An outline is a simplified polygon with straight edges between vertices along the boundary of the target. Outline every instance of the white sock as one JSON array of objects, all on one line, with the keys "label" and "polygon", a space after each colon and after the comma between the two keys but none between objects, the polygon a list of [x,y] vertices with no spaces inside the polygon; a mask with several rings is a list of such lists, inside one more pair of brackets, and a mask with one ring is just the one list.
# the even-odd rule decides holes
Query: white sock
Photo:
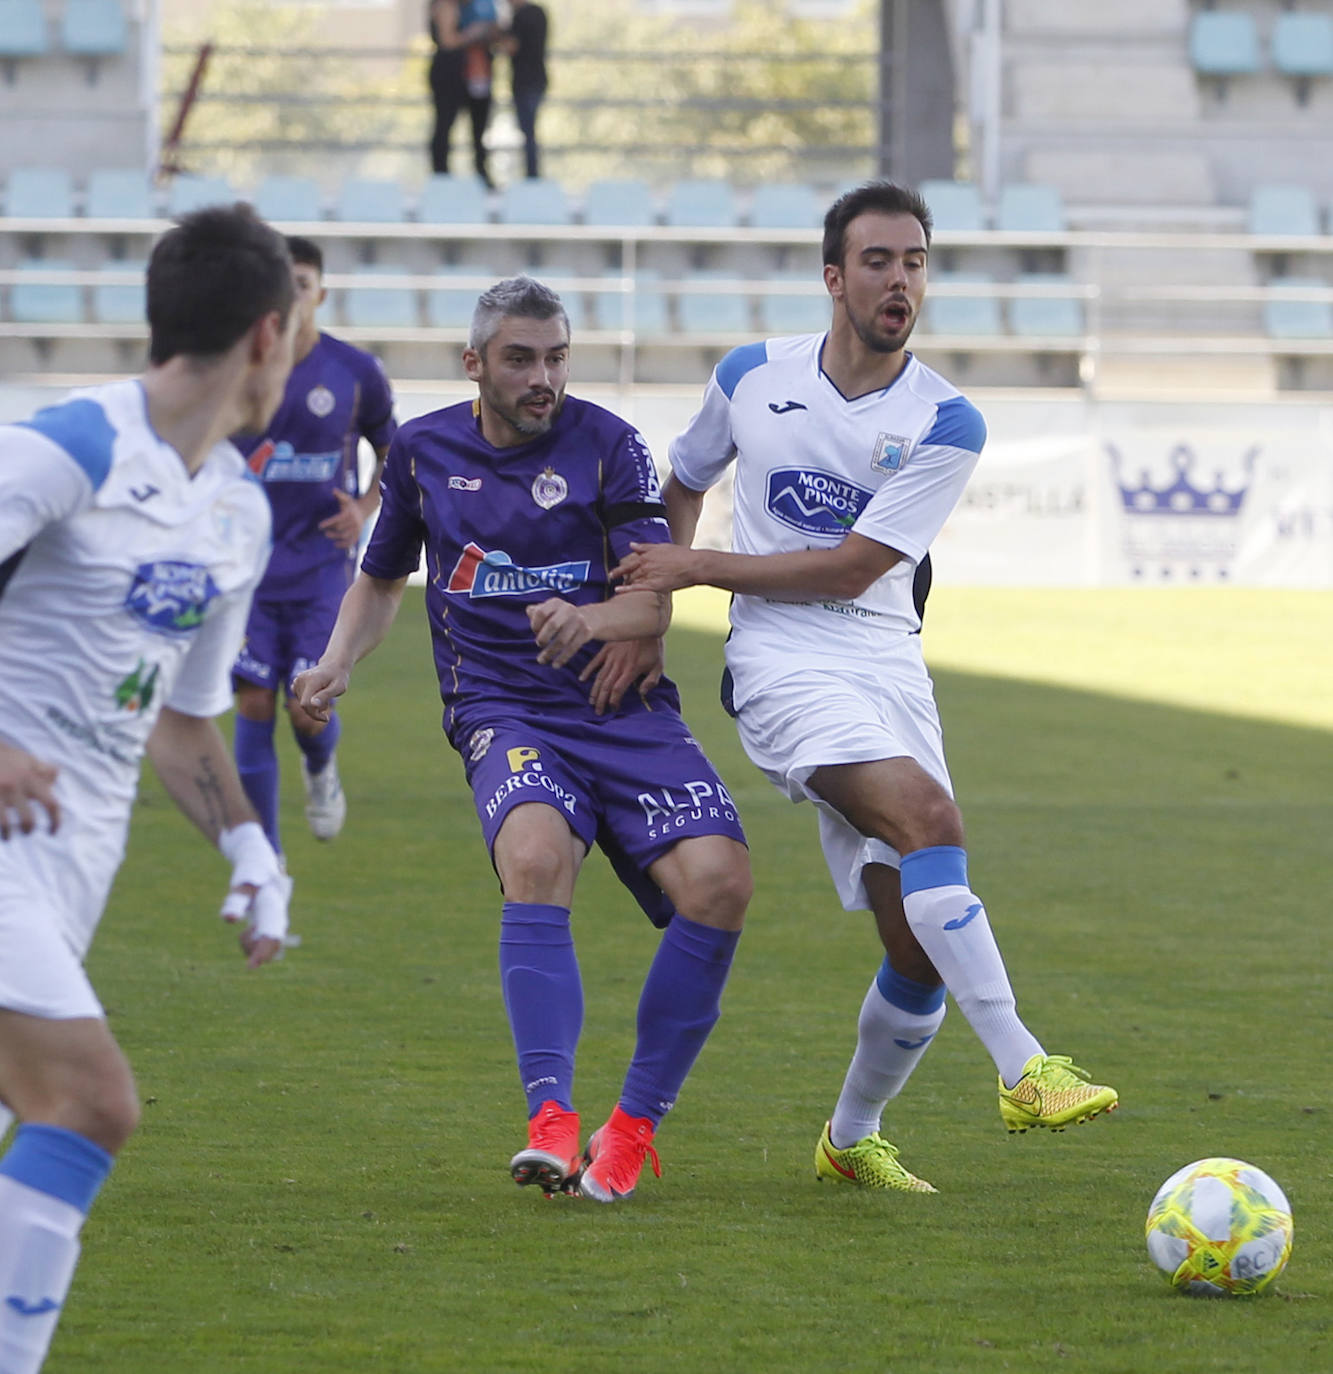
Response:
[{"label": "white sock", "polygon": [[1008,1087],[1016,1083],[1028,1058],[1045,1052],[1016,1014],[1014,993],[982,904],[967,884],[965,851],[949,845],[915,851],[904,858],[902,868],[903,905],[911,930],[943,980],[959,1008],[991,1056],[1002,1080]]},{"label": "white sock", "polygon": [[877,975],[864,998],[858,1022],[858,1042],[829,1126],[833,1146],[842,1149],[879,1130],[884,1107],[900,1092],[939,1029],[947,1010],[943,1000],[933,1011],[913,1012],[886,1000]]},{"label": "white sock", "polygon": [[80,1250],[78,1236],[85,1217],[79,1208],[0,1174],[0,1369],[6,1374],[37,1374],[44,1360],[73,1277]]}]

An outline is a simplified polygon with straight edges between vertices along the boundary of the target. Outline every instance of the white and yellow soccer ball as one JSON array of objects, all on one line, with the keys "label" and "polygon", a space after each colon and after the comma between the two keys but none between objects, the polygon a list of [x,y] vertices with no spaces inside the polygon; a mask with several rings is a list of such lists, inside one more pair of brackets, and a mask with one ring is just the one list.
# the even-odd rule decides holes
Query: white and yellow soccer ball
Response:
[{"label": "white and yellow soccer ball", "polygon": [[1205,1296],[1250,1295],[1263,1291],[1284,1269],[1292,1251],[1293,1223],[1290,1205],[1280,1186],[1261,1169],[1237,1159],[1217,1157],[1200,1160],[1177,1171],[1157,1191],[1145,1221],[1148,1254],[1173,1287],[1182,1292]]}]

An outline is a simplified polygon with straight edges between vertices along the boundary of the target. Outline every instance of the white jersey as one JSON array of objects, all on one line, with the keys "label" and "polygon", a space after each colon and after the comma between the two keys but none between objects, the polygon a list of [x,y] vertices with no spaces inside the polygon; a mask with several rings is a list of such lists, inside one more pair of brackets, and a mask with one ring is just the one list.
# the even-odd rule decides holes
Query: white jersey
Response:
[{"label": "white jersey", "polygon": [[952,385],[912,356],[890,387],[848,400],[820,369],[824,334],[772,339],[732,350],[718,365],[707,386],[701,409],[669,447],[670,464],[679,482],[694,491],[708,490],[734,460],[733,550],[758,555],[838,545],[850,530],[900,552],[902,559],[858,598],[793,602],[744,594],[733,597],[727,657],[734,679],[734,705],[738,710],[757,689],[805,667],[872,661],[888,643],[920,630],[920,618],[913,600],[914,571],[961,495],[985,443],[985,425],[978,411]]},{"label": "white jersey", "polygon": [[128,380],[84,391],[20,424],[0,427],[0,736],[60,768],[55,793],[78,830],[123,827],[133,799],[146,742],[163,704],[192,716],[214,716],[232,704],[230,669],[243,635],[251,594],[268,560],[271,517],[265,496],[231,443],[219,443],[192,478],[177,453],[151,430],[141,383]]}]

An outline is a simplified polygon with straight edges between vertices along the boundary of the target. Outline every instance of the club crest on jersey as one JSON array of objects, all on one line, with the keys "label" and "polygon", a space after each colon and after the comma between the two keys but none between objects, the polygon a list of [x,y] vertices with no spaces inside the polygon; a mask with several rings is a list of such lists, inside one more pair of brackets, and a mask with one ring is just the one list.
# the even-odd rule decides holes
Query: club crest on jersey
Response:
[{"label": "club crest on jersey", "polygon": [[899,471],[906,461],[911,442],[907,437],[888,434],[881,432],[877,437],[871,463],[872,469],[878,472],[889,474]]},{"label": "club crest on jersey", "polygon": [[473,732],[468,741],[470,762],[479,762],[487,753],[494,738],[495,732],[493,728],[487,727]]},{"label": "club crest on jersey", "polygon": [[162,560],[139,565],[124,603],[127,610],[142,624],[153,632],[172,637],[188,636],[202,624],[208,606],[220,593],[207,567],[181,560]]},{"label": "club crest on jersey", "polygon": [[450,575],[447,589],[449,593],[464,594],[473,599],[503,596],[524,596],[539,592],[570,593],[589,580],[590,564],[588,560],[537,567],[524,567],[514,564],[510,556],[502,550],[486,551],[470,542],[464,549]]},{"label": "club crest on jersey", "polygon": [[568,494],[568,485],[565,479],[548,467],[534,479],[531,490],[534,501],[539,507],[549,510],[566,498]]},{"label": "club crest on jersey", "polygon": [[334,395],[327,387],[321,384],[316,386],[307,394],[306,401],[307,407],[311,413],[320,418],[327,417],[334,409],[336,402]]},{"label": "club crest on jersey", "polygon": [[771,470],[767,475],[766,508],[774,519],[801,533],[831,535],[843,533],[851,527],[871,497],[872,492],[834,473],[812,468],[782,468]]}]

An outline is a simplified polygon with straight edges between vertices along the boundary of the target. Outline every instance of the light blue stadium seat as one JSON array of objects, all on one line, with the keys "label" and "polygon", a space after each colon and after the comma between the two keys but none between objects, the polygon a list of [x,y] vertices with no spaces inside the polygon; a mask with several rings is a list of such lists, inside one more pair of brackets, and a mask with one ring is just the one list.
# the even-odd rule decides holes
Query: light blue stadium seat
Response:
[{"label": "light blue stadium seat", "polygon": [[[19,281],[10,288],[11,318],[18,323],[41,324],[79,323],[83,320],[82,290],[79,286],[25,281]],[[16,265],[19,272],[43,272],[73,270],[73,264],[67,261],[40,259],[28,259]]]},{"label": "light blue stadium seat", "polygon": [[[724,289],[702,293],[681,292],[677,298],[677,314],[681,331],[688,333],[719,333],[738,334],[751,332],[750,312],[747,295]],[[702,271],[691,273],[686,280],[695,283],[736,279],[735,274],[722,271]]]},{"label": "light blue stadium seat", "polygon": [[321,192],[318,184],[313,178],[275,174],[264,177],[254,191],[253,201],[256,211],[266,220],[278,222],[296,222],[315,221],[321,218]]},{"label": "light blue stadium seat", "polygon": [[800,183],[773,183],[756,186],[751,204],[749,220],[752,227],[765,229],[818,227],[823,221],[824,206],[810,186]]},{"label": "light blue stadium seat", "polygon": [[89,176],[85,205],[86,217],[101,219],[149,219],[155,217],[153,193],[144,172],[132,169],[98,169]]},{"label": "light blue stadium seat", "polygon": [[1063,203],[1058,188],[1048,185],[1015,183],[1003,186],[1000,193],[996,218],[996,228],[1000,231],[1061,233],[1066,227]]},{"label": "light blue stadium seat", "polygon": [[126,51],[128,44],[128,26],[123,0],[65,0],[61,33],[62,48],[70,54],[86,57],[117,57]]},{"label": "light blue stadium seat", "polygon": [[654,224],[656,216],[653,194],[647,183],[635,178],[598,179],[588,185],[583,206],[583,220],[586,225],[609,227],[645,227]]},{"label": "light blue stadium seat", "polygon": [[[1003,333],[999,298],[991,296],[978,296],[933,294],[926,303],[926,320],[931,334],[950,335],[996,336]],[[985,283],[990,278],[971,274],[936,274],[933,283],[934,287],[950,284]]]},{"label": "light blue stadium seat", "polygon": [[1201,75],[1221,77],[1256,73],[1260,67],[1260,55],[1257,28],[1254,16],[1246,12],[1210,10],[1196,13],[1191,22],[1189,37],[1189,57],[1194,70]]},{"label": "light blue stadium seat", "polygon": [[[465,329],[469,326],[477,300],[484,286],[460,288],[433,288],[428,291],[426,299],[427,320],[432,327],[447,329]],[[485,268],[477,265],[457,264],[444,264],[434,269],[438,277],[463,276],[483,277],[487,275]]]},{"label": "light blue stadium seat", "polygon": [[135,283],[109,281],[96,283],[92,289],[93,319],[103,324],[144,324],[146,311],[145,262],[107,262],[100,270],[107,274],[132,272],[138,275],[139,281]]},{"label": "light blue stadium seat", "polygon": [[1333,15],[1304,12],[1288,12],[1277,15],[1271,38],[1271,50],[1274,67],[1286,75],[1304,77],[1333,75]]},{"label": "light blue stadium seat", "polygon": [[[1073,294],[1066,296],[1016,297],[1008,301],[1009,322],[1014,333],[1026,337],[1046,337],[1073,338],[1081,336],[1085,331],[1083,305],[1080,299]],[[1072,279],[1064,274],[1031,273],[1018,275],[1017,285],[1073,287]]]},{"label": "light blue stadium seat", "polygon": [[671,226],[690,227],[729,227],[738,223],[734,192],[729,182],[722,179],[699,178],[679,180],[671,188],[667,201],[666,223]]},{"label": "light blue stadium seat", "polygon": [[1308,186],[1289,184],[1268,184],[1255,187],[1251,193],[1247,224],[1248,232],[1257,235],[1287,235],[1314,236],[1320,233],[1316,200],[1312,190]]},{"label": "light blue stadium seat", "polygon": [[341,186],[336,207],[336,218],[344,222],[389,223],[401,222],[405,216],[403,188],[396,180],[370,178],[350,178]]},{"label": "light blue stadium seat", "polygon": [[15,168],[9,175],[5,197],[5,214],[11,218],[52,219],[68,218],[73,215],[73,184],[69,173],[62,169],[53,167]]},{"label": "light blue stadium seat", "polygon": [[408,269],[398,266],[378,265],[361,268],[357,274],[358,284],[348,287],[344,293],[343,314],[347,325],[368,328],[408,328],[418,325],[415,292],[407,286],[376,286],[372,280],[377,275],[408,275]]},{"label": "light blue stadium seat", "polygon": [[[1333,335],[1333,304],[1328,301],[1281,299],[1270,299],[1264,303],[1264,320],[1267,334],[1273,339],[1294,339],[1327,338]],[[1279,283],[1283,287],[1294,287],[1327,289],[1328,283],[1319,279],[1285,278]]]},{"label": "light blue stadium seat", "polygon": [[558,182],[544,178],[524,178],[505,187],[501,197],[499,216],[500,222],[509,224],[562,225],[570,222],[571,211],[565,191]]},{"label": "light blue stadium seat", "polygon": [[168,214],[173,217],[183,215],[208,205],[233,204],[237,197],[226,178],[189,175],[178,176],[171,182],[167,198]]},{"label": "light blue stadium seat", "polygon": [[[669,328],[666,296],[658,286],[658,273],[646,270],[637,274],[631,310],[634,329],[641,334],[651,335],[667,333]],[[625,295],[619,292],[605,291],[596,294],[595,301],[597,324],[603,330],[618,330],[624,328]],[[622,274],[610,273],[615,277]]]},{"label": "light blue stadium seat", "polygon": [[917,188],[931,210],[934,230],[976,231],[985,227],[980,192],[973,183],[940,180],[925,180]]},{"label": "light blue stadium seat", "polygon": [[831,303],[827,292],[822,289],[815,290],[817,283],[809,272],[774,274],[768,280],[772,282],[800,282],[811,288],[810,294],[765,293],[760,296],[760,315],[761,329],[768,335],[797,334],[821,332],[829,327],[831,315]]},{"label": "light blue stadium seat", "polygon": [[486,185],[478,177],[437,174],[429,178],[423,186],[418,205],[417,217],[420,222],[431,224],[486,224],[490,219]]},{"label": "light blue stadium seat", "polygon": [[41,0],[0,0],[0,59],[26,58],[42,56],[48,51],[47,28]]}]

